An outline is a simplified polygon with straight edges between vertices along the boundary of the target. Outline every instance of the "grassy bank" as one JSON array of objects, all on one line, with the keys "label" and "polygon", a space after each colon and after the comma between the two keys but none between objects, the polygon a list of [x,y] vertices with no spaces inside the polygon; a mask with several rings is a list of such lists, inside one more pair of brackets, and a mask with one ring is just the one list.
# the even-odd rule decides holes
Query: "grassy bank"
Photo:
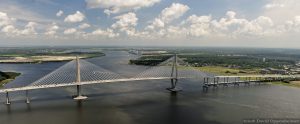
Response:
[{"label": "grassy bank", "polygon": [[194,67],[204,72],[211,73],[219,75],[226,75],[230,76],[241,75],[255,75],[259,74],[259,69],[244,69],[230,68],[219,66],[205,66],[201,67]]}]

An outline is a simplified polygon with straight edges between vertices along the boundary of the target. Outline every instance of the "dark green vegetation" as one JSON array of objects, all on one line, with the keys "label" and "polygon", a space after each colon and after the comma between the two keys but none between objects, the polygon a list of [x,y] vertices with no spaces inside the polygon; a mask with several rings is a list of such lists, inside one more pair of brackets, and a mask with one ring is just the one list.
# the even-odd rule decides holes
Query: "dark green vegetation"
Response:
[{"label": "dark green vegetation", "polygon": [[165,60],[169,57],[174,53],[178,53],[178,56],[183,59],[191,65],[196,67],[209,66],[219,66],[224,67],[244,69],[271,68],[282,69],[288,67],[295,66],[300,59],[300,50],[288,49],[269,49],[247,48],[197,48],[199,49],[194,48],[184,49],[180,49],[175,51],[168,48],[168,53],[164,54],[156,55],[150,55],[144,56],[136,60],[130,60],[130,64],[145,65],[156,65],[161,62]]},{"label": "dark green vegetation", "polygon": [[230,67],[234,67],[246,69],[257,68],[266,68],[270,67],[271,68],[276,68],[281,69],[285,66],[283,65],[291,65],[295,64],[295,61],[291,60],[278,59],[268,59],[264,61],[263,62],[263,58],[258,57],[254,56],[250,56],[244,55],[245,56],[233,55],[224,55],[206,54],[201,54],[197,55],[181,55],[178,57],[185,58],[185,61],[197,67],[202,66],[217,66]]},{"label": "dark green vegetation", "polygon": [[136,60],[129,60],[129,62],[130,64],[143,65],[153,66],[157,65],[162,62],[166,60],[172,56],[170,55],[156,55],[154,56],[143,56]]},{"label": "dark green vegetation", "polygon": [[0,71],[0,87],[1,87],[5,84],[11,81],[12,80],[14,80],[18,75],[19,77],[20,73],[10,72],[4,72]]},{"label": "dark green vegetation", "polygon": [[[230,67],[246,69],[259,68],[269,68],[267,67],[281,69],[286,65],[294,65],[296,61],[292,60],[280,59],[266,59],[264,63],[262,58],[261,58],[253,56],[241,56],[223,55],[219,55],[206,53],[206,54],[185,55],[179,54],[178,57],[182,58],[187,62],[194,66],[194,67],[211,66],[215,66]],[[144,56],[136,60],[130,60],[131,65],[132,64],[141,65],[151,65],[151,66],[159,64],[159,63],[164,61],[171,57],[171,55],[154,55],[152,56]]]}]

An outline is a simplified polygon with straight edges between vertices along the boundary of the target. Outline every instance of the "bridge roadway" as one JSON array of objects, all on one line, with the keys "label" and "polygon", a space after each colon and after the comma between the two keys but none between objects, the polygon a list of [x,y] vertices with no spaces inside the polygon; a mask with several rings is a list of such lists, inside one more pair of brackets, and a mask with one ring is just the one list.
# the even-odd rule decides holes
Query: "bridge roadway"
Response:
[{"label": "bridge roadway", "polygon": [[45,85],[31,86],[27,86],[16,88],[14,88],[0,89],[0,93],[12,92],[19,91],[24,91],[40,89],[51,88],[64,87],[73,86],[82,85],[97,84],[106,83],[121,82],[132,81],[149,80],[156,80],[169,79],[173,79],[169,77],[159,77],[157,78],[132,78],[122,79],[106,80],[92,81],[84,82],[76,83],[78,82],[66,83],[61,83]]},{"label": "bridge roadway", "polygon": [[[10,106],[10,103],[9,92],[24,91],[26,92],[26,103],[28,104],[30,103],[30,99],[28,93],[31,90],[43,89],[50,88],[64,87],[73,86],[77,86],[77,97],[73,98],[76,100],[82,100],[87,98],[86,96],[82,96],[81,94],[81,90],[80,90],[82,85],[97,84],[106,83],[121,82],[132,81],[151,80],[155,80],[170,79],[172,84],[171,88],[167,89],[173,92],[181,91],[180,90],[182,89],[176,87],[177,82],[179,79],[190,78],[192,77],[148,77],[146,78],[124,78],[122,79],[104,80],[80,82],[63,83],[59,84],[60,83],[46,85],[30,86],[15,88],[0,89],[0,93],[6,93],[6,104]],[[218,85],[228,86],[228,84],[231,84],[238,85],[242,83],[250,85],[250,82],[259,82],[257,83],[268,81],[275,81],[287,78],[295,78],[300,76],[298,75],[247,75],[249,76],[243,75],[245,76],[220,76],[204,77],[204,81],[203,90],[207,91],[210,86],[217,87],[218,87]],[[251,78],[261,79],[260,80],[251,80]],[[234,81],[230,81],[229,78],[234,78]],[[246,78],[246,80],[240,80],[240,78]],[[213,82],[209,82],[209,79],[213,79]],[[223,79],[224,82],[221,82],[220,79]]]},{"label": "bridge roadway", "polygon": [[[76,83],[78,82],[66,83],[61,83],[45,85],[33,86],[27,86],[16,88],[14,88],[0,89],[0,93],[12,92],[19,91],[24,91],[40,89],[51,88],[64,87],[81,85],[98,84],[105,83],[122,82],[131,81],[150,80],[158,80],[169,79],[173,79],[175,78],[167,77],[150,77],[146,78],[130,78],[122,79],[106,80],[92,81],[84,82]],[[209,79],[221,78],[225,79],[225,78],[293,78],[300,77],[300,75],[244,75],[240,76],[222,76],[204,77],[205,78],[211,78]],[[220,82],[216,82],[219,84],[222,84],[227,83],[225,84],[234,83],[255,82],[261,81],[263,80],[242,80],[230,81],[226,80],[228,81]],[[217,83],[215,82],[208,82],[205,84],[209,85],[213,85]],[[181,79],[190,78],[192,77],[179,77],[176,79]]]}]

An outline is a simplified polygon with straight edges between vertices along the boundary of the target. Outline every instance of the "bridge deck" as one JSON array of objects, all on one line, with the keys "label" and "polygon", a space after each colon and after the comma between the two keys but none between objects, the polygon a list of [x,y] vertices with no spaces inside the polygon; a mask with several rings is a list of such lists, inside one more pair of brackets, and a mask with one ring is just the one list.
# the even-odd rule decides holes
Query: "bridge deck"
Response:
[{"label": "bridge deck", "polygon": [[[60,83],[47,85],[32,86],[28,86],[16,88],[14,88],[0,89],[0,93],[12,92],[19,91],[33,90],[38,89],[53,88],[60,87],[64,87],[80,85],[99,84],[104,83],[123,82],[130,81],[149,80],[156,80],[169,79],[173,79],[170,77],[155,77],[151,78],[127,78],[123,79],[105,80],[94,81],[84,82],[80,82],[80,84],[76,83],[77,82],[68,83],[64,83],[58,84]],[[297,75],[246,75],[242,76],[222,76],[206,77],[209,78],[244,78],[242,77],[249,78],[291,78],[300,77]],[[218,82],[218,84],[225,84],[238,83],[242,83],[249,82],[249,80],[240,80],[238,81],[232,81]],[[204,84],[210,85],[214,85],[217,83],[211,82],[210,83],[206,83]],[[192,77],[178,77],[178,79],[190,78]],[[250,82],[257,82],[262,80],[250,80]]]},{"label": "bridge deck", "polygon": [[169,77],[160,77],[158,78],[132,78],[122,79],[106,80],[95,81],[85,82],[80,82],[80,84],[75,82],[69,83],[56,84],[46,85],[32,86],[28,86],[16,88],[14,88],[0,89],[0,93],[12,92],[17,91],[24,91],[29,90],[42,89],[49,88],[64,87],[80,85],[98,84],[105,83],[122,82],[131,81],[148,80],[156,80],[169,79],[173,79]]}]

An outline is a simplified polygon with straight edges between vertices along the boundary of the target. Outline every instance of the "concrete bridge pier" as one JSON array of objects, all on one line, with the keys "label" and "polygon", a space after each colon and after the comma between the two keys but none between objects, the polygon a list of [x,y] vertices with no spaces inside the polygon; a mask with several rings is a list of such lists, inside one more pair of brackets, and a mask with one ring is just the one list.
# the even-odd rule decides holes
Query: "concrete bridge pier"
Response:
[{"label": "concrete bridge pier", "polygon": [[246,77],[246,80],[244,82],[245,86],[250,86],[251,78],[252,77]]},{"label": "concrete bridge pier", "polygon": [[214,81],[213,86],[214,88],[218,88],[219,78],[220,77],[215,78],[214,76]]},{"label": "concrete bridge pier", "polygon": [[73,99],[78,100],[83,100],[89,98],[86,96],[82,96],[81,91],[81,85],[76,85],[77,92],[77,96]]},{"label": "concrete bridge pier", "polygon": [[175,92],[182,91],[182,89],[178,87],[177,86],[178,80],[176,77],[175,79],[171,79],[171,87],[166,89],[170,91],[172,92]]},{"label": "concrete bridge pier", "polygon": [[6,92],[6,105],[10,105],[11,104],[10,101],[9,94],[10,93]]},{"label": "concrete bridge pier", "polygon": [[203,91],[207,91],[209,87],[208,85],[209,81],[209,78],[207,77],[208,78],[204,77],[203,90]]},{"label": "concrete bridge pier", "polygon": [[26,103],[29,104],[30,103],[29,92],[28,90],[25,91],[26,97]]},{"label": "concrete bridge pier", "polygon": [[239,86],[238,80],[239,82],[239,77],[235,77],[234,84],[234,86]]},{"label": "concrete bridge pier", "polygon": [[228,87],[228,82],[229,84],[228,79],[229,81],[228,77],[224,77],[223,87]]}]

